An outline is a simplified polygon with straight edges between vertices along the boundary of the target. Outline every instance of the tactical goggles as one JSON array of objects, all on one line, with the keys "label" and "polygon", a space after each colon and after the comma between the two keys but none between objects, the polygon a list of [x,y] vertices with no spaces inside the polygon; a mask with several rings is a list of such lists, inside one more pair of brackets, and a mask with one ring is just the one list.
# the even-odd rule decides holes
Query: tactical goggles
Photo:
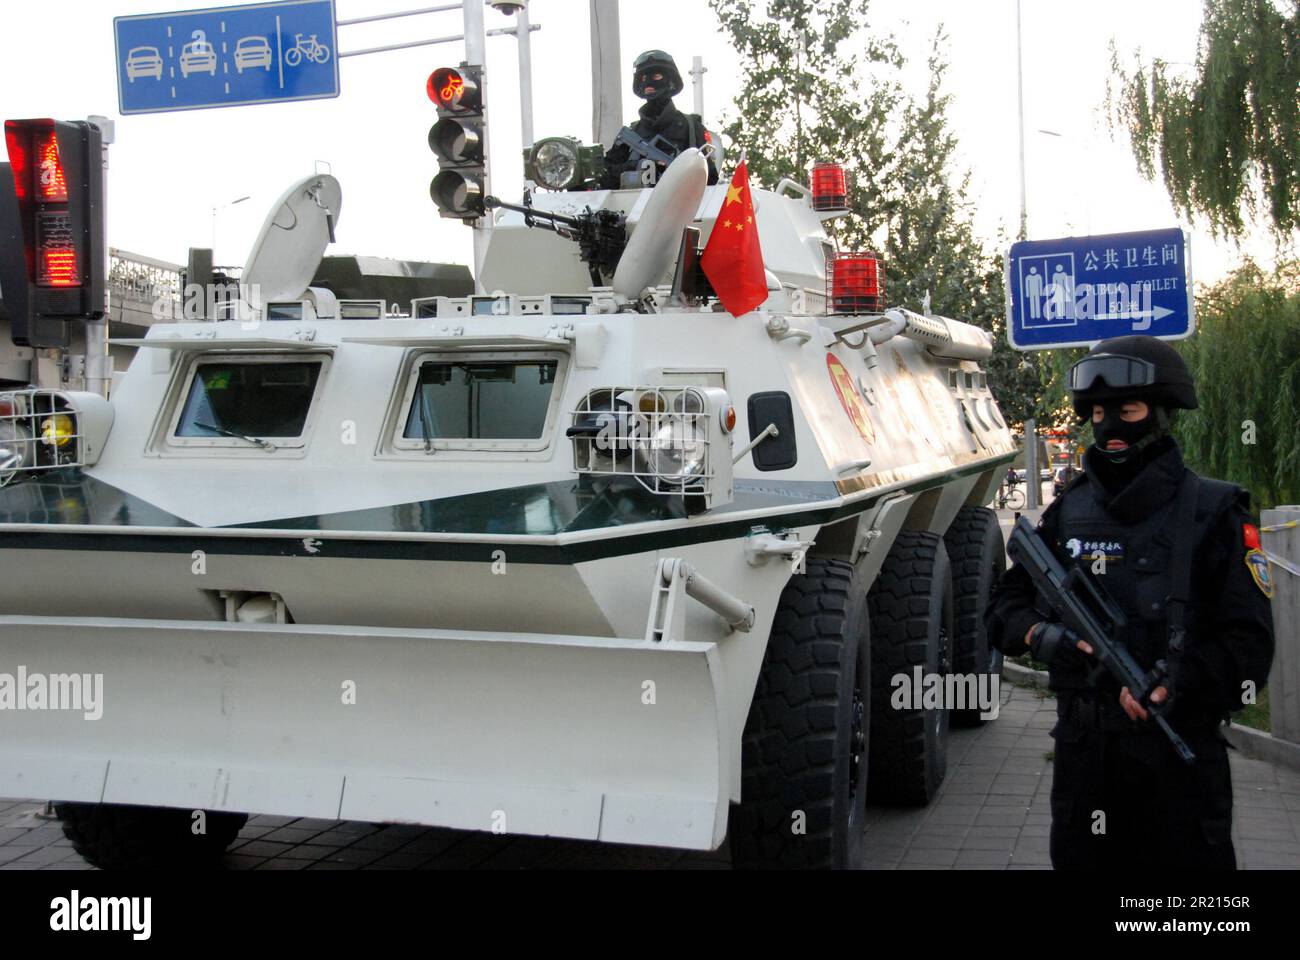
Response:
[{"label": "tactical goggles", "polygon": [[1099,354],[1083,358],[1070,369],[1068,390],[1075,393],[1093,390],[1099,380],[1104,381],[1105,386],[1112,389],[1138,388],[1152,386],[1156,381],[1156,370],[1154,365],[1148,361],[1125,356],[1106,354]]}]

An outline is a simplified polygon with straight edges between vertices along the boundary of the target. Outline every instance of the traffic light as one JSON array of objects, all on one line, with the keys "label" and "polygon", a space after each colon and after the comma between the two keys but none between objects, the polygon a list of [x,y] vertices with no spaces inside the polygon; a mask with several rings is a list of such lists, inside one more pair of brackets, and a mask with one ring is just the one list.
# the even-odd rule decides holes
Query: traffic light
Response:
[{"label": "traffic light", "polygon": [[[0,268],[12,338],[17,345],[39,348],[63,347],[68,345],[67,321],[103,318],[105,308],[104,174],[101,131],[91,123],[37,119],[5,122],[5,129],[14,203],[7,196],[0,204],[0,239],[15,239],[0,256],[11,260]],[[11,301],[11,286],[26,286],[26,290],[14,290]]]},{"label": "traffic light", "polygon": [[462,64],[459,68],[442,67],[432,72],[427,84],[427,94],[437,108],[439,118],[429,132],[428,143],[439,162],[439,172],[430,185],[430,193],[442,217],[472,222],[486,215],[484,200],[488,193],[487,121],[483,93],[483,70],[481,66]]}]

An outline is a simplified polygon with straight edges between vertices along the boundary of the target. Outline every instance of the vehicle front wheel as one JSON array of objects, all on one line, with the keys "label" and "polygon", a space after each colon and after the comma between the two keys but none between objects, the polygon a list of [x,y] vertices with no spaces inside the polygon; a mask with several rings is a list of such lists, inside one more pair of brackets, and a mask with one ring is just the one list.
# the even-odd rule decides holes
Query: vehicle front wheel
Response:
[{"label": "vehicle front wheel", "polygon": [[864,826],[870,714],[871,666],[865,587],[855,566],[839,560],[808,559],[806,572],[792,577],[782,593],[742,741],[742,795],[732,819],[731,842],[733,865],[744,868],[848,868],[860,865],[865,850]]},{"label": "vehicle front wheel", "polygon": [[59,803],[54,807],[65,834],[79,854],[92,864],[106,870],[120,870],[215,866],[247,821],[247,814],[205,812],[204,832],[196,834],[194,811],[170,808],[74,803]]}]

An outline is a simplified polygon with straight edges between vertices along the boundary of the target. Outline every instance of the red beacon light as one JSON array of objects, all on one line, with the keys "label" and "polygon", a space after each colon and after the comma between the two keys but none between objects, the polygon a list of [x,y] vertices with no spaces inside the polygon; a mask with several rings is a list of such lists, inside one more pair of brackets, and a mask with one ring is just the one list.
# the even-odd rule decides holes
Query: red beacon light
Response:
[{"label": "red beacon light", "polygon": [[882,313],[886,306],[885,281],[883,262],[877,254],[872,252],[848,252],[835,254],[827,262],[827,309],[830,314],[863,315]]},{"label": "red beacon light", "polygon": [[848,179],[842,164],[828,162],[815,164],[812,171],[812,206],[815,211],[824,212],[846,210],[848,197]]}]

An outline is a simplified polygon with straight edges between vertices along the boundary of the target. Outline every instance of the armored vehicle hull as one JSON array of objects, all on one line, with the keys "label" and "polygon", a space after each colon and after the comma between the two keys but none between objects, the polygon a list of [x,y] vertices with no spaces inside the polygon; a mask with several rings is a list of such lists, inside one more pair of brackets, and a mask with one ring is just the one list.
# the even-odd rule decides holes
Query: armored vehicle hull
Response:
[{"label": "armored vehicle hull", "polygon": [[[11,399],[0,411],[26,461],[0,477],[0,663],[34,676],[102,682],[99,712],[35,707],[0,711],[0,795],[52,798],[62,802],[399,822],[698,849],[717,848],[733,824],[732,809],[772,794],[758,778],[775,640],[798,648],[799,603],[826,604],[841,576],[854,605],[898,562],[899,541],[937,566],[944,536],[990,501],[1015,447],[979,368],[989,340],[967,324],[895,310],[868,317],[826,314],[817,264],[827,237],[806,199],[758,191],[771,295],[763,309],[739,319],[659,285],[634,304],[607,289],[582,286],[583,268],[559,240],[519,260],[520,284],[487,297],[417,303],[410,319],[273,322],[264,318],[153,328],[110,403],[74,395]],[[883,676],[850,683],[854,715],[835,764],[853,763],[846,788],[859,806],[866,784],[869,692]],[[752,861],[788,860],[763,812],[742,815]],[[502,217],[492,241],[500,257],[521,258],[536,238],[519,218]],[[862,623],[840,623],[863,662],[889,604],[877,597]],[[51,453],[47,420],[58,414],[73,420],[68,459]],[[963,659],[956,625],[937,632],[940,671]],[[706,190],[695,219],[708,232],[727,187]],[[844,842],[834,839],[805,861],[843,866]],[[534,273],[564,272],[563,295],[538,293]],[[632,207],[628,193],[594,194],[587,204]],[[507,266],[490,258],[484,273],[503,284]],[[990,670],[986,645],[962,662]],[[944,573],[946,596],[966,588]]]}]

